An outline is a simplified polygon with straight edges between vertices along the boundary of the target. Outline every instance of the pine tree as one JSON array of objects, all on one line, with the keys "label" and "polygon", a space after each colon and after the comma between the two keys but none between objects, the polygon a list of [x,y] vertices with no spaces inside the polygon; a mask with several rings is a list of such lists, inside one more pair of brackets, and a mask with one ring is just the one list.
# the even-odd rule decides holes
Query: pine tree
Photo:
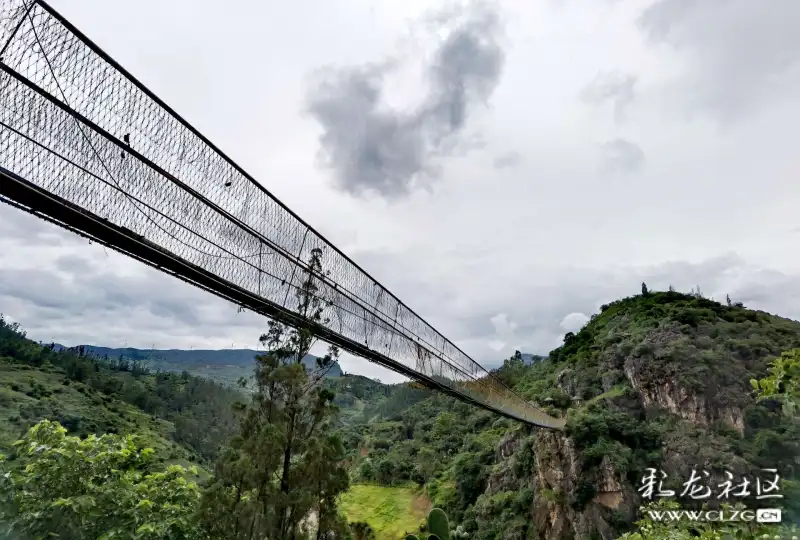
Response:
[{"label": "pine tree", "polygon": [[254,393],[250,404],[240,406],[240,429],[216,466],[214,480],[205,494],[204,501],[208,527],[212,534],[220,538],[290,540],[307,535],[321,540],[342,532],[346,526],[336,512],[335,498],[349,487],[347,472],[341,464],[345,456],[344,445],[332,426],[337,410],[333,402],[334,395],[320,384],[325,373],[338,359],[338,349],[332,345],[324,358],[318,360],[316,370],[308,373],[302,361],[315,343],[314,326],[327,323],[323,315],[329,304],[322,296],[320,285],[322,250],[313,249],[303,283],[296,294],[300,322],[295,329],[271,320],[267,332],[259,339],[267,351],[256,358]]}]

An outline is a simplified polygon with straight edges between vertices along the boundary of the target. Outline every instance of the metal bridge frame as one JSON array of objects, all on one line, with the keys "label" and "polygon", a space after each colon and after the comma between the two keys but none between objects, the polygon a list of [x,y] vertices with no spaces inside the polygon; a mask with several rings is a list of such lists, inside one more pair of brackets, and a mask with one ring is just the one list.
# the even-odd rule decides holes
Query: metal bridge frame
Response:
[{"label": "metal bridge frame", "polygon": [[[132,232],[91,214],[65,200],[51,194],[6,169],[0,168],[0,201],[25,211],[90,240],[112,249],[224,299],[267,317],[293,327],[302,326],[309,327],[309,322],[292,312],[261,300],[247,291],[223,281],[201,268],[171,254]],[[356,342],[343,337],[319,324],[310,328],[318,337],[351,353],[360,356],[421,383],[428,387],[513,420],[521,421],[519,417],[459,393],[431,378],[410,369],[403,365],[375,352]]]},{"label": "metal bridge frame", "polygon": [[[0,51],[0,113],[5,105],[4,97],[14,104],[14,88],[23,89],[41,101],[42,106],[61,111],[92,132],[161,178],[177,186],[195,202],[199,201],[227,223],[233,223],[245,233],[260,240],[257,294],[159,245],[141,234],[86,209],[5,167],[3,141],[23,141],[26,145],[52,154],[90,175],[103,179],[24,132],[37,129],[24,122],[16,126],[0,121],[0,134],[7,138],[0,140],[0,200],[158,269],[229,301],[287,325],[308,327],[310,322],[293,311],[261,294],[261,251],[265,247],[289,260],[293,266],[286,293],[286,298],[292,287],[297,269],[308,270],[301,257],[309,233],[334,251],[348,267],[380,289],[372,307],[368,299],[323,276],[317,276],[329,288],[344,296],[346,305],[360,306],[364,316],[346,312],[364,322],[364,344],[323,324],[311,324],[311,330],[321,339],[456,398],[512,419],[544,427],[562,429],[565,419],[550,417],[503,385],[462,351],[435,331],[416,314],[270,193],[162,101],[45,2],[41,0],[0,0],[0,26],[14,6],[18,13],[24,13],[12,28],[0,29],[0,36],[5,40]],[[192,134],[240,175],[276,203],[306,231],[297,256],[282,249],[249,225],[124,142],[7,64],[3,58],[28,18],[35,34],[36,29],[31,12],[37,6],[101,59]],[[416,350],[417,368],[390,357],[395,336],[411,342],[411,349]],[[443,347],[433,345],[399,322],[398,317],[401,307],[415,329],[419,323],[444,341]],[[377,307],[384,292],[397,306],[393,321]],[[369,338],[377,333],[384,337],[391,335],[385,354],[369,346]],[[496,397],[497,404],[471,396],[482,387],[489,397]],[[458,379],[441,378],[443,366],[451,373],[461,373]],[[448,359],[445,348],[456,352],[463,360]],[[50,62],[37,34],[36,41],[48,66]],[[468,371],[462,366],[464,362],[471,363]],[[438,365],[439,377],[433,366]],[[13,150],[15,142],[8,142]]]}]

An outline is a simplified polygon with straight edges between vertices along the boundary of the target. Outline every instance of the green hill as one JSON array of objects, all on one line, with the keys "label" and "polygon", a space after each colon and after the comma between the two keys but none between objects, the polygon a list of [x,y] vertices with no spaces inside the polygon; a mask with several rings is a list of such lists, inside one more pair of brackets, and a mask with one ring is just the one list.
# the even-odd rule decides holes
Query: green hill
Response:
[{"label": "green hill", "polygon": [[[783,416],[774,402],[755,403],[748,380],[765,375],[768,362],[783,351],[800,346],[800,323],[776,316],[672,291],[636,296],[608,304],[576,334],[566,334],[564,344],[550,353],[549,358],[529,365],[521,355],[508,359],[496,374],[522,394],[555,415],[568,416],[566,433],[524,427],[439,395],[419,394],[412,388],[396,391],[371,408],[376,413],[359,428],[350,430],[358,440],[349,444],[353,451],[352,472],[357,481],[399,486],[411,481],[423,486],[435,506],[441,507],[475,539],[516,538],[614,538],[629,529],[643,500],[638,489],[648,467],[663,469],[668,478],[664,485],[680,493],[692,470],[707,471],[715,484],[724,483],[726,471],[753,479],[762,469],[777,468],[782,476],[783,507],[790,519],[798,519],[800,498],[798,475],[800,432],[797,421]],[[753,507],[763,503],[751,496],[740,501]],[[699,501],[681,500],[684,508],[696,507]]]},{"label": "green hill", "polygon": [[216,457],[220,446],[229,439],[235,426],[232,408],[233,403],[242,398],[241,394],[218,383],[186,374],[166,373],[152,373],[146,368],[137,364],[106,361],[100,358],[50,346],[44,346],[29,340],[17,324],[10,324],[0,316],[0,444],[8,445],[41,419],[56,420],[75,435],[112,433],[135,434],[141,438],[143,443],[157,450],[162,461],[189,461],[201,464],[211,463]]}]

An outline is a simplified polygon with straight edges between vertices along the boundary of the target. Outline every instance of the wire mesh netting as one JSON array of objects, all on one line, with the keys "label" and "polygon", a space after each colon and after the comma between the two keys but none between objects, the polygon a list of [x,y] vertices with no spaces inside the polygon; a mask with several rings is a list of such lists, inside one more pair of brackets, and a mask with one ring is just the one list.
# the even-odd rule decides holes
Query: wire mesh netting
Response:
[{"label": "wire mesh netting", "polygon": [[336,335],[345,348],[450,391],[460,397],[528,423],[555,428],[563,427],[565,420],[549,416],[504,385],[380,285],[261,186],[80,33],[43,1],[0,0],[0,166],[42,189],[144,239],[163,250],[220,278],[221,288],[228,284],[248,291],[261,302],[296,312],[296,292],[309,274],[308,262],[313,250],[322,250],[322,273],[316,276],[317,294],[328,302],[324,315],[326,330]]}]

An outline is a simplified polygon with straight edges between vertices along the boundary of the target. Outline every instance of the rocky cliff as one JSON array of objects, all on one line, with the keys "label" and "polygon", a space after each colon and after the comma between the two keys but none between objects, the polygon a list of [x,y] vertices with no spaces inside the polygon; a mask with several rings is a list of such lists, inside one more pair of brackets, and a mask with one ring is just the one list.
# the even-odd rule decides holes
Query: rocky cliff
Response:
[{"label": "rocky cliff", "polygon": [[[768,402],[755,404],[748,379],[763,376],[768,362],[783,351],[800,346],[800,323],[735,305],[724,305],[698,296],[657,291],[607,304],[576,334],[566,334],[564,344],[550,353],[549,358],[531,364],[519,355],[509,358],[495,375],[552,414],[568,417],[564,432],[528,428],[449,398],[405,385],[383,388],[379,403],[356,408],[348,418],[364,420],[346,425],[354,480],[389,485],[416,483],[474,540],[581,539],[612,539],[631,529],[643,501],[638,488],[649,467],[667,473],[663,488],[681,491],[693,468],[714,487],[725,479],[726,470],[737,476],[752,475],[762,468],[777,468],[785,478],[800,470],[797,459],[800,430]],[[781,486],[786,502],[800,503],[799,483],[791,478]],[[689,508],[696,501],[680,501]]]},{"label": "rocky cliff", "polygon": [[[666,472],[664,487],[680,491],[693,470],[709,472],[708,485],[716,486],[724,480],[726,471],[739,475],[756,475],[761,468],[776,468],[790,481],[783,483],[784,502],[800,501],[792,474],[798,463],[798,426],[781,417],[769,403],[756,404],[749,393],[748,378],[763,374],[767,360],[800,343],[800,323],[738,307],[726,306],[702,298],[670,292],[626,299],[607,306],[583,330],[550,354],[550,360],[534,367],[517,387],[556,413],[569,416],[566,432],[524,429],[509,432],[498,444],[486,489],[466,517],[475,519],[477,538],[491,528],[495,539],[611,539],[628,530],[642,501],[639,482],[649,466]],[[511,520],[491,504],[509,493],[531,492],[530,502]],[[681,500],[686,507],[699,502]]]}]

